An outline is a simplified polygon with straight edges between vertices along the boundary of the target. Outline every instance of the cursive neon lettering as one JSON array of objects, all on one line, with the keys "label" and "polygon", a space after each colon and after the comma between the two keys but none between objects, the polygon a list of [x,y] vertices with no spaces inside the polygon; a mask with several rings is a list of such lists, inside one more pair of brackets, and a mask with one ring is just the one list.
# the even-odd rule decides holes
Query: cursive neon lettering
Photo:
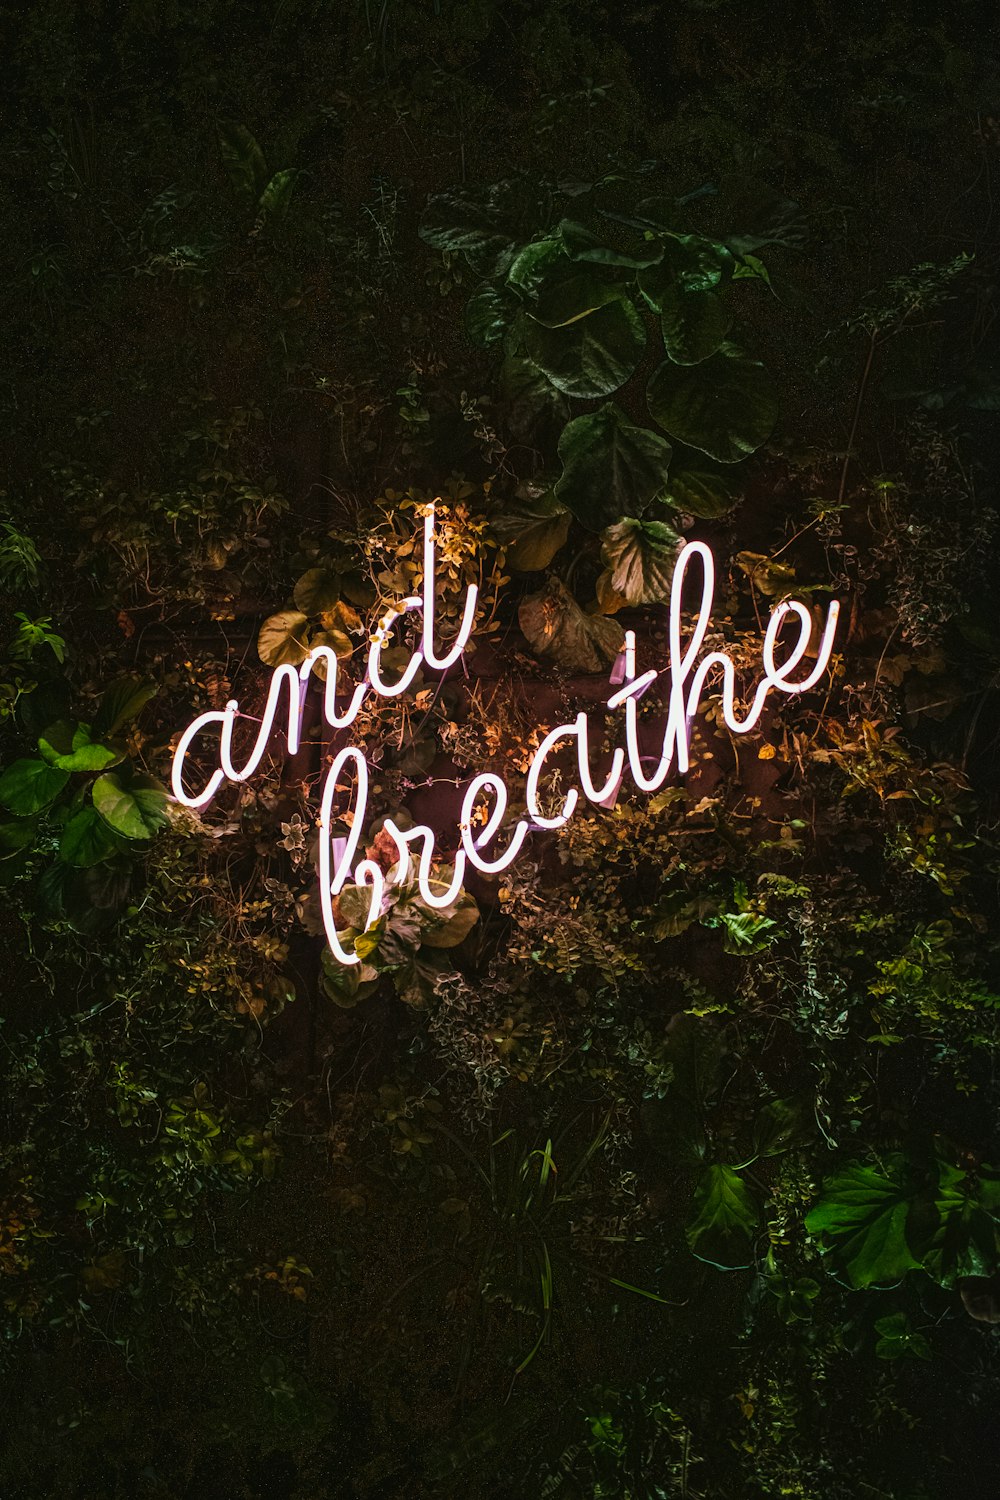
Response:
[{"label": "cursive neon lettering", "polygon": [[[624,710],[624,747],[615,746],[603,784],[594,781],[587,712],[546,732],[531,757],[524,783],[525,816],[505,828],[511,797],[506,779],[492,771],[473,776],[463,797],[450,878],[441,879],[435,831],[425,823],[405,830],[389,817],[383,825],[395,848],[396,861],[388,873],[372,858],[359,858],[369,799],[369,769],[363,749],[350,743],[337,750],[327,772],[320,797],[318,872],[323,923],[331,951],[341,964],[356,965],[361,959],[337,926],[337,900],[349,882],[368,893],[362,932],[368,932],[383,915],[389,886],[415,889],[428,908],[445,911],[458,899],[468,869],[496,876],[515,862],[532,830],[559,830],[575,814],[581,798],[594,805],[611,805],[628,773],[636,789],[658,791],[673,770],[682,775],[690,768],[690,727],[710,678],[721,673],[721,720],[732,733],[742,736],[759,723],[771,691],[794,697],[816,686],[831,664],[840,606],[831,602],[810,669],[797,682],[792,676],[803,667],[814,635],[813,615],[801,601],[781,601],[771,611],[760,649],[761,675],[742,717],[737,711],[737,669],[729,653],[717,649],[703,654],[714,607],[715,571],[711,550],[702,542],[690,542],[679,551],[671,586],[668,621],[668,660],[665,668],[637,671],[635,633],[627,630],[606,710]],[[289,756],[300,746],[306,692],[320,663],[325,667],[323,714],[328,727],[339,732],[351,729],[369,692],[390,701],[408,691],[422,666],[440,672],[456,664],[471,639],[478,599],[476,585],[467,586],[458,632],[448,646],[435,645],[435,555],[434,506],[423,517],[424,575],[421,596],[406,597],[386,610],[370,640],[365,679],[355,686],[344,709],[337,706],[341,663],[329,646],[315,646],[298,669],[285,664],[273,671],[253,747],[241,768],[233,763],[233,736],[240,713],[237,699],[196,717],[179,736],[172,760],[171,785],[176,802],[196,811],[206,806],[224,784],[244,782],[259,768],[274,734],[283,693],[287,692],[288,713],[283,736]],[[639,698],[664,674],[669,679],[663,737],[657,754],[642,755],[639,728]],[[397,623],[418,608],[422,615],[420,643],[396,682],[385,681],[381,656]],[[557,813],[544,813],[539,802],[541,781],[551,756],[572,745],[576,752],[570,780]],[[195,739],[218,724],[218,763],[200,793],[185,790],[185,766]],[[696,561],[700,568],[700,596],[684,640],[684,596],[689,570]],[[794,616],[799,634],[780,662],[776,660],[784,629]],[[491,855],[485,849],[506,834],[506,845]],[[339,820],[348,825],[347,839],[332,834]]]}]

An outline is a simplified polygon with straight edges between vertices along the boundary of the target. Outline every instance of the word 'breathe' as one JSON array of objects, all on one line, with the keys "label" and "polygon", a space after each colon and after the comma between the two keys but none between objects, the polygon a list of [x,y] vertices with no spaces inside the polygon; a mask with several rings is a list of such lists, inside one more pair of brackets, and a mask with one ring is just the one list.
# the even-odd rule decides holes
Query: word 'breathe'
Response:
[{"label": "word 'breathe'", "polygon": [[[797,682],[789,680],[809,652],[814,620],[804,603],[788,599],[773,607],[761,646],[762,675],[742,719],[737,715],[736,668],[727,652],[701,652],[711,623],[715,586],[714,558],[706,544],[694,541],[679,551],[673,575],[669,608],[669,658],[667,667],[637,674],[635,633],[627,630],[623,650],[612,673],[608,710],[623,710],[625,748],[615,748],[605,780],[594,783],[586,711],[549,731],[538,745],[527,772],[524,791],[525,816],[504,827],[511,796],[502,776],[489,771],[471,779],[463,799],[449,881],[433,877],[437,836],[427,824],[402,829],[389,817],[383,823],[399,858],[387,872],[371,858],[357,859],[369,796],[369,768],[362,748],[348,743],[336,752],[327,770],[320,803],[318,873],[324,927],[332,953],[345,966],[360,962],[336,926],[334,901],[350,880],[370,892],[364,932],[380,919],[388,886],[415,883],[426,906],[444,911],[459,898],[468,867],[493,876],[513,864],[532,829],[560,829],[573,815],[582,796],[595,805],[613,805],[627,770],[635,786],[646,793],[659,790],[673,770],[684,775],[690,764],[690,726],[710,677],[721,673],[721,715],[732,734],[747,734],[758,722],[770,691],[796,696],[816,685],[829,665],[839,613],[839,603],[831,602],[811,670]],[[460,629],[447,649],[436,646],[434,505],[424,516],[422,594],[399,601],[383,615],[370,641],[365,676],[342,707],[338,693],[339,659],[328,645],[315,646],[300,666],[280,665],[272,674],[255,744],[242,767],[233,763],[233,729],[240,714],[237,700],[198,716],[182,733],[173,756],[171,782],[174,799],[191,810],[205,807],[225,783],[244,783],[260,767],[272,736],[283,694],[287,693],[287,752],[292,756],[299,750],[306,692],[317,664],[325,666],[323,714],[331,730],[349,730],[369,693],[389,700],[407,692],[421,667],[441,672],[458,663],[473,632],[478,592],[473,584],[467,588]],[[665,729],[659,756],[645,756],[640,752],[638,699],[662,672],[670,676]],[[540,781],[548,759],[559,746],[575,746],[577,775],[557,812],[546,815],[539,804]],[[395,626],[412,611],[421,611],[421,640],[400,677],[390,682],[383,677],[382,654]],[[185,790],[185,762],[195,738],[218,725],[218,764],[200,793]],[[682,603],[687,573],[697,558],[701,572],[701,595],[688,641],[682,642]],[[798,618],[798,639],[780,665],[774,655],[784,625],[790,616]],[[332,827],[341,819],[350,824],[348,836],[333,838]],[[344,790],[349,791],[348,808],[335,806]],[[655,760],[651,774],[642,767]]]}]

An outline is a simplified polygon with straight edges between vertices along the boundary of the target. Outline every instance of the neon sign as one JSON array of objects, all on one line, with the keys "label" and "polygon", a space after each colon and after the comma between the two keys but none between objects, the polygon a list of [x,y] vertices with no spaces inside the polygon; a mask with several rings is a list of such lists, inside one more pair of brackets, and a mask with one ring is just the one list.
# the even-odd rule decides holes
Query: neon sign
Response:
[{"label": "neon sign", "polygon": [[[361,748],[349,743],[338,750],[327,771],[320,802],[318,875],[324,927],[332,953],[345,966],[359,963],[357,955],[345,946],[335,923],[334,900],[350,880],[369,891],[366,932],[379,920],[388,886],[414,883],[430,908],[447,909],[458,897],[468,868],[495,875],[513,864],[532,829],[558,830],[574,815],[581,797],[598,806],[614,802],[627,770],[636,788],[650,793],[662,787],[672,769],[683,775],[690,767],[690,726],[710,677],[721,675],[721,715],[730,732],[741,736],[756,727],[771,691],[794,696],[816,686],[830,663],[840,604],[831,602],[811,670],[797,681],[790,680],[808,653],[814,620],[804,604],[790,599],[773,607],[761,646],[762,675],[743,719],[737,715],[736,667],[723,650],[701,654],[711,622],[715,588],[714,556],[704,542],[688,542],[678,554],[670,596],[668,666],[637,673],[635,633],[626,631],[624,649],[612,674],[608,710],[623,710],[625,748],[614,749],[610,770],[600,786],[594,782],[586,711],[552,729],[538,744],[527,773],[523,798],[527,816],[504,828],[510,797],[504,778],[490,771],[471,779],[462,803],[451,881],[432,880],[437,835],[425,824],[403,830],[390,818],[383,823],[399,858],[388,872],[370,858],[357,859],[369,795],[368,763]],[[316,646],[298,668],[285,664],[274,669],[254,746],[242,767],[233,763],[233,731],[240,713],[237,699],[195,718],[181,734],[172,760],[171,785],[176,801],[191,810],[205,807],[225,783],[245,782],[260,767],[287,695],[286,751],[293,756],[299,749],[307,688],[319,662],[326,668],[322,712],[331,730],[348,730],[369,693],[389,700],[406,692],[421,667],[442,672],[460,660],[473,631],[478,592],[474,584],[467,588],[461,625],[449,647],[436,644],[434,505],[424,515],[422,594],[400,600],[385,612],[370,640],[365,677],[341,706],[338,689],[339,660],[329,646]],[[664,672],[669,676],[666,728],[654,771],[646,773],[640,749],[638,699]],[[568,789],[558,812],[545,814],[539,803],[540,781],[549,757],[560,747],[576,747],[576,784]],[[396,625],[414,610],[421,612],[421,641],[398,680],[385,681],[381,656]],[[218,725],[218,763],[201,792],[185,790],[185,762],[194,740]],[[701,575],[701,596],[688,643],[682,642],[682,604],[687,574],[697,560]],[[798,639],[782,663],[774,659],[780,635],[790,616],[798,620]],[[336,808],[344,776],[354,773],[350,809]],[[348,838],[333,839],[332,826],[347,811],[352,814]],[[484,824],[473,834],[475,815],[488,808]]]}]

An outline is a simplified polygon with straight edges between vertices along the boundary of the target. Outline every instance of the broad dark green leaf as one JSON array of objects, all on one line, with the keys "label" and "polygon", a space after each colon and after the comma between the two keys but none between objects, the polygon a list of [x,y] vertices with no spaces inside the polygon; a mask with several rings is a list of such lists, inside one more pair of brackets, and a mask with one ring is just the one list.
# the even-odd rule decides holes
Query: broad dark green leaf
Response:
[{"label": "broad dark green leaf", "polygon": [[113,681],[105,691],[92,724],[92,734],[95,739],[101,739],[114,734],[137,717],[143,706],[158,693],[158,685],[150,679],[132,675],[127,675]]},{"label": "broad dark green leaf", "polygon": [[710,519],[723,515],[734,506],[736,497],[732,495],[723,476],[712,472],[684,469],[670,474],[663,500],[678,510],[703,519]]},{"label": "broad dark green leaf", "polygon": [[587,615],[560,579],[551,577],[543,589],[527,598],[520,606],[518,618],[522,632],[537,655],[551,658],[566,670],[587,673],[602,671],[616,658],[624,643],[624,631],[616,621],[600,615]]},{"label": "broad dark green leaf", "polygon": [[36,833],[36,825],[33,819],[25,817],[11,821],[5,820],[0,823],[0,860],[10,859],[31,845],[34,841]]},{"label": "broad dark green leaf", "polygon": [[43,810],[51,804],[63,789],[69,779],[69,772],[48,764],[42,759],[24,758],[16,761],[0,775],[0,804],[19,816],[30,816]]},{"label": "broad dark green leaf", "polygon": [[899,1282],[909,1269],[919,1268],[921,1262],[912,1254],[906,1231],[913,1191],[903,1178],[900,1164],[893,1163],[890,1176],[875,1168],[854,1162],[824,1182],[820,1200],[804,1219],[808,1234],[821,1237],[842,1263],[852,1284],[858,1288]]},{"label": "broad dark green leaf", "polygon": [[167,822],[167,795],[163,787],[153,778],[142,775],[125,776],[119,773],[109,772],[99,778],[94,784],[92,793],[94,806],[100,815],[114,832],[133,840],[147,840]]},{"label": "broad dark green leaf", "polygon": [[642,356],[646,340],[645,325],[630,301],[616,301],[563,328],[549,329],[528,317],[518,324],[525,352],[558,390],[580,399],[592,399],[612,394],[634,373]]},{"label": "broad dark green leaf", "polygon": [[270,219],[278,219],[284,217],[287,211],[298,175],[298,169],[285,169],[274,174],[267,183],[260,195],[258,206],[259,211]]},{"label": "broad dark green leaf", "polygon": [[218,135],[223,162],[232,185],[241,195],[256,203],[269,181],[264,156],[255,138],[247,128],[234,122],[222,122],[218,128]]},{"label": "broad dark green leaf", "polygon": [[725,340],[731,321],[728,310],[722,300],[712,291],[683,291],[675,286],[661,298],[661,324],[664,346],[669,358],[677,364],[686,365],[698,364],[716,352]]},{"label": "broad dark green leaf", "polygon": [[516,353],[508,353],[500,372],[501,408],[506,427],[512,436],[544,451],[555,445],[568,417],[570,408],[566,398],[528,358]]},{"label": "broad dark green leaf", "polygon": [[558,226],[558,233],[568,255],[573,261],[633,269],[637,269],[651,265],[660,259],[663,253],[662,244],[637,239],[633,250],[624,250],[609,245],[585,226],[575,221],[563,219]]},{"label": "broad dark green leaf", "polygon": [[123,759],[123,751],[93,741],[89,725],[60,721],[47,728],[39,738],[38,747],[41,755],[51,765],[67,772],[91,772],[105,769]]},{"label": "broad dark green leaf", "polygon": [[564,469],[555,487],[555,494],[589,530],[600,531],[625,515],[639,515],[665,487],[672,450],[670,444],[653,430],[629,423],[613,403],[607,404],[566,424],[557,446]]},{"label": "broad dark green leaf", "polygon": [[465,308],[465,324],[470,340],[479,347],[487,347],[499,341],[507,330],[516,307],[515,300],[489,283],[485,283],[471,297]]},{"label": "broad dark green leaf", "polygon": [[759,1221],[759,1212],[745,1183],[730,1166],[715,1164],[706,1169],[696,1186],[693,1203],[694,1213],[686,1228],[688,1245],[695,1256],[722,1269],[745,1268],[751,1264],[752,1254],[751,1239]]},{"label": "broad dark green leaf", "polygon": [[78,867],[89,867],[113,855],[117,848],[108,826],[92,806],[85,806],[75,813],[65,825],[60,842],[59,856],[65,863]]},{"label": "broad dark green leaf", "polygon": [[728,347],[695,366],[685,367],[666,360],[652,375],[647,390],[648,407],[655,421],[676,439],[724,463],[736,463],[763,445],[772,430],[778,414],[778,405],[771,378],[761,364]]},{"label": "broad dark green leaf", "polygon": [[611,588],[633,606],[653,604],[669,599],[675,563],[681,539],[669,526],[660,522],[644,522],[631,518],[627,518],[605,530],[602,546],[602,556],[609,570]]},{"label": "broad dark green leaf", "polygon": [[[302,616],[316,616],[332,609],[341,599],[342,587],[340,574],[320,565],[309,569],[297,580],[293,592],[294,603]],[[278,649],[283,652],[287,647],[279,644],[283,638],[284,623],[280,631],[276,630],[273,646],[269,637],[267,642],[268,650]],[[262,657],[270,666],[279,664],[280,656],[273,661],[263,657],[263,649],[259,648]],[[301,624],[296,623],[292,630],[304,640]],[[272,620],[283,619],[283,616],[274,616]]]},{"label": "broad dark green leaf", "polygon": [[662,240],[662,256],[657,262],[639,271],[638,284],[643,294],[655,309],[660,309],[665,299],[674,292],[689,293],[712,291],[732,275],[734,264],[733,257],[725,245],[702,236],[670,234]]},{"label": "broad dark green leaf", "polygon": [[518,252],[508,270],[507,281],[525,300],[532,301],[537,297],[540,288],[549,277],[558,276],[561,269],[570,272],[573,268],[559,238],[547,237],[529,243]]},{"label": "broad dark green leaf", "polygon": [[513,255],[516,243],[526,237],[522,231],[531,214],[531,195],[523,183],[507,180],[483,187],[466,184],[430,197],[419,225],[419,236],[434,249],[463,252],[486,272],[495,274],[508,265]]},{"label": "broad dark green leaf", "polygon": [[539,496],[521,499],[493,520],[491,529],[506,549],[506,565],[518,572],[540,571],[548,567],[556,553],[566,541],[572,517],[570,511],[556,499],[551,490]]}]

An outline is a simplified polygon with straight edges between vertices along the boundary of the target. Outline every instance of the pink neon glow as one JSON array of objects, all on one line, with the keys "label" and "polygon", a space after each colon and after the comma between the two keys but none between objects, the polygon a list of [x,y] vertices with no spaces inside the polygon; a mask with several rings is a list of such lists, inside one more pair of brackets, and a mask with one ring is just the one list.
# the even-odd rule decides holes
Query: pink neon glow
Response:
[{"label": "pink neon glow", "polygon": [[[813,617],[803,602],[783,601],[772,610],[761,646],[762,675],[743,718],[737,716],[736,666],[725,651],[701,654],[711,622],[715,588],[714,559],[705,543],[691,541],[677,555],[669,606],[667,667],[637,673],[635,632],[626,631],[620,687],[607,699],[608,710],[625,709],[625,748],[615,747],[604,784],[596,785],[591,768],[588,715],[581,711],[572,723],[558,725],[546,734],[534,752],[523,790],[527,815],[509,828],[506,846],[491,859],[482,852],[502,831],[511,797],[505,779],[494,772],[474,776],[463,799],[451,877],[445,885],[435,873],[436,833],[425,824],[404,831],[390,818],[384,824],[399,857],[387,875],[376,861],[357,858],[368,815],[369,771],[362,748],[348,744],[337,752],[325,777],[320,805],[318,870],[323,921],[330,948],[341,964],[358,965],[360,957],[342,942],[334,917],[335,900],[350,881],[369,892],[364,932],[381,918],[389,885],[416,889],[426,906],[445,911],[458,899],[468,866],[493,876],[510,867],[533,829],[558,829],[575,813],[581,795],[593,805],[609,805],[618,794],[627,764],[634,785],[645,792],[659,789],[673,769],[682,775],[690,765],[690,725],[711,676],[721,672],[722,720],[733,734],[745,734],[760,721],[769,692],[797,695],[815,686],[830,666],[840,604],[831,602],[813,666],[799,682],[790,679],[806,658],[813,632]],[[421,597],[408,597],[386,610],[370,642],[365,680],[355,686],[345,709],[338,709],[340,662],[330,647],[316,646],[298,669],[283,664],[272,674],[254,745],[242,768],[233,763],[232,742],[239,702],[200,715],[182,732],[172,759],[171,786],[176,801],[195,811],[207,805],[225,782],[244,782],[259,768],[272,738],[286,688],[288,713],[283,737],[288,755],[299,749],[306,691],[316,664],[326,664],[322,714],[331,730],[346,730],[353,724],[369,691],[389,700],[407,692],[421,666],[443,671],[459,660],[472,634],[478,594],[474,584],[467,587],[461,625],[451,645],[440,653],[434,645],[435,546],[433,505],[424,514],[424,577]],[[666,724],[659,756],[642,757],[639,740],[638,698],[664,673],[669,676]],[[421,642],[397,683],[384,682],[380,657],[397,622],[417,608],[422,612]],[[549,757],[562,745],[576,744],[576,785],[569,785],[557,814],[544,815],[539,805],[539,785]],[[184,765],[195,738],[216,723],[219,727],[219,764],[200,793],[190,794],[184,788]],[[689,566],[697,558],[701,566],[701,595],[686,646],[682,638],[683,598]],[[791,614],[798,620],[798,637],[782,663],[774,661],[782,630]],[[485,796],[492,797],[493,807],[476,837],[471,830],[477,807]],[[350,823],[347,839],[333,839],[333,825],[345,817]],[[340,798],[353,772],[353,787],[345,807]],[[649,775],[642,768],[648,758],[657,762]]]}]

